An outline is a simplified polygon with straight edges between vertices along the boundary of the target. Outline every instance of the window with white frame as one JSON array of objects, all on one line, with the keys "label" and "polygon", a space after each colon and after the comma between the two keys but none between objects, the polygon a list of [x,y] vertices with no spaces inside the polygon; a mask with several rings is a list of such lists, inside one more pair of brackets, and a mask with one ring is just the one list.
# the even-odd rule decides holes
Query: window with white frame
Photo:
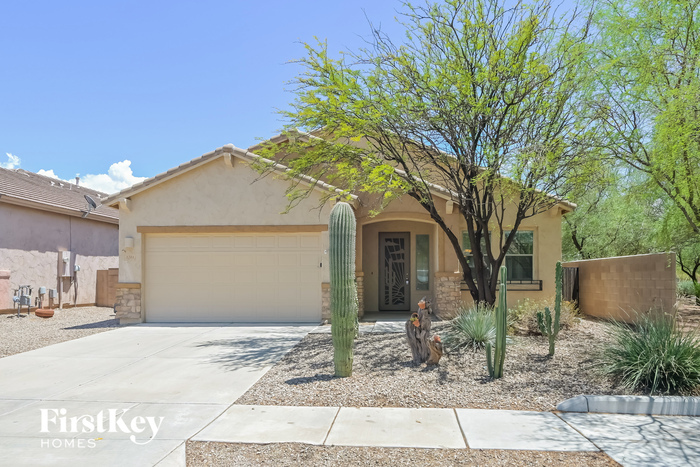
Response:
[{"label": "window with white frame", "polygon": [[[530,281],[534,279],[534,231],[517,231],[506,255],[505,262],[507,269],[508,281]],[[506,237],[511,232],[505,232]]]}]

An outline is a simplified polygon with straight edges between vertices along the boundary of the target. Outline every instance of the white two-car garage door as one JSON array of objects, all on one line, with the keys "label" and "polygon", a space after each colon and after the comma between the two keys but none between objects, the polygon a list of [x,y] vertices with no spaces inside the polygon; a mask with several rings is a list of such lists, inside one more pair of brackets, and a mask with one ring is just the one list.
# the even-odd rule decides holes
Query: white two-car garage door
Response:
[{"label": "white two-car garage door", "polygon": [[320,233],[256,234],[147,234],[146,241],[144,298],[146,322],[318,322],[321,318],[321,237]]}]

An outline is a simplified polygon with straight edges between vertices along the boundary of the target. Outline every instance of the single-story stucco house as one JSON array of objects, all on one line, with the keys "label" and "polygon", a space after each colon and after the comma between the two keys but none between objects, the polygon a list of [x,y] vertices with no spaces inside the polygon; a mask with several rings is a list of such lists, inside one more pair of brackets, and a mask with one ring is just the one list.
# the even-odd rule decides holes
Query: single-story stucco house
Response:
[{"label": "single-story stucco house", "polygon": [[[322,182],[315,183],[314,192],[286,214],[288,181],[282,177],[262,176],[250,166],[261,157],[255,154],[255,146],[247,150],[229,144],[108,197],[103,203],[120,209],[120,263],[116,311],[121,323],[145,322],[318,322],[329,317],[328,222],[331,202],[318,209],[324,195],[335,188]],[[417,202],[407,196],[394,201],[381,213],[372,217],[361,193],[351,198],[357,219],[356,266],[360,313],[379,311],[409,311],[424,296],[431,296],[438,310],[455,311],[462,300],[472,300],[462,286],[458,260],[442,231]],[[554,296],[554,266],[561,257],[561,217],[576,206],[561,200],[548,211],[523,221],[518,244],[525,245],[513,258],[520,266],[518,279],[508,286],[512,301],[523,297],[542,298]],[[463,219],[449,197],[445,195],[439,211],[453,231],[466,231]],[[279,172],[285,172],[285,166],[277,165]]]},{"label": "single-story stucco house", "polygon": [[[96,301],[96,281],[97,271],[118,267],[118,210],[101,204],[100,200],[106,198],[106,194],[80,186],[78,179],[72,183],[40,175],[20,169],[0,169],[0,312],[13,311],[13,290],[26,284],[33,288],[31,307],[41,287],[45,287],[47,292],[43,298],[43,307],[94,305]],[[98,205],[96,210],[89,209],[85,195],[91,197]],[[50,290],[56,290],[56,295],[50,299]]]}]

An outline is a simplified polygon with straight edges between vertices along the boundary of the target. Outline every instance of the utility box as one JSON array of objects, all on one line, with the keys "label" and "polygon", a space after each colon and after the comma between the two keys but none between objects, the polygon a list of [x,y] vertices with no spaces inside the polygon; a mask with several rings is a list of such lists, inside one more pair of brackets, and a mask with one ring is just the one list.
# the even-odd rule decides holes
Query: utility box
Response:
[{"label": "utility box", "polygon": [[62,263],[60,269],[62,277],[72,277],[72,271],[70,266],[71,256],[71,251],[62,251],[61,254]]}]

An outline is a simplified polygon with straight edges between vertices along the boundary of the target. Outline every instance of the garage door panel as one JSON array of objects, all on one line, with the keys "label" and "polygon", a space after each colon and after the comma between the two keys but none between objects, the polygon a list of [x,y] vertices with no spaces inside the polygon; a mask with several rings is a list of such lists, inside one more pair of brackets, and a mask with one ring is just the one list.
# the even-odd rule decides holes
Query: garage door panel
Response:
[{"label": "garage door panel", "polygon": [[225,252],[217,252],[217,254],[209,256],[208,262],[212,267],[232,269],[232,266],[235,266],[235,257],[232,253],[223,251]]},{"label": "garage door panel", "polygon": [[320,321],[321,295],[320,234],[297,234],[161,235],[152,234],[147,237],[146,248],[144,302],[147,322],[185,322],[190,321],[227,322],[263,322]]},{"label": "garage door panel", "polygon": [[256,248],[275,248],[277,245],[277,238],[274,236],[263,236],[265,235],[256,237]]},{"label": "garage door panel", "polygon": [[233,237],[233,243],[235,248],[239,248],[243,249],[248,248],[255,248],[256,240],[255,236],[249,235],[242,235]]},{"label": "garage door panel", "polygon": [[194,236],[190,238],[190,243],[192,250],[208,250],[212,249],[212,237],[204,236]]},{"label": "garage door panel", "polygon": [[280,270],[277,272],[278,276],[278,281],[277,281],[280,285],[287,284],[294,284],[295,286],[300,283],[300,278],[301,276],[298,271],[290,270],[291,271]]},{"label": "garage door panel", "polygon": [[230,236],[213,236],[211,243],[213,248],[218,250],[229,251],[233,246],[234,238]]},{"label": "garage door panel", "polygon": [[240,268],[250,268],[255,266],[256,262],[256,253],[249,253],[245,252],[243,253],[237,253],[233,255],[233,266]]},{"label": "garage door panel", "polygon": [[255,255],[255,263],[258,268],[268,268],[272,267],[277,266],[278,262],[278,254],[274,253],[266,253],[260,252]]},{"label": "garage door panel", "polygon": [[300,237],[300,248],[320,248],[320,235],[306,235]]},{"label": "garage door panel", "polygon": [[299,237],[295,235],[291,235],[287,236],[282,236],[278,237],[278,244],[279,248],[291,248],[295,249],[299,247]]},{"label": "garage door panel", "polygon": [[314,268],[319,267],[320,262],[321,262],[319,257],[316,251],[312,252],[314,253],[309,253],[300,255],[299,261],[301,267],[306,268]]},{"label": "garage door panel", "polygon": [[153,245],[149,245],[149,251],[175,251],[179,250],[184,251],[188,251],[191,249],[189,240],[188,238],[167,236],[165,237],[159,237],[157,242],[154,242]]},{"label": "garage door panel", "polygon": [[300,264],[300,259],[301,253],[280,253],[278,256],[279,259],[278,264],[281,267],[298,267]]}]

